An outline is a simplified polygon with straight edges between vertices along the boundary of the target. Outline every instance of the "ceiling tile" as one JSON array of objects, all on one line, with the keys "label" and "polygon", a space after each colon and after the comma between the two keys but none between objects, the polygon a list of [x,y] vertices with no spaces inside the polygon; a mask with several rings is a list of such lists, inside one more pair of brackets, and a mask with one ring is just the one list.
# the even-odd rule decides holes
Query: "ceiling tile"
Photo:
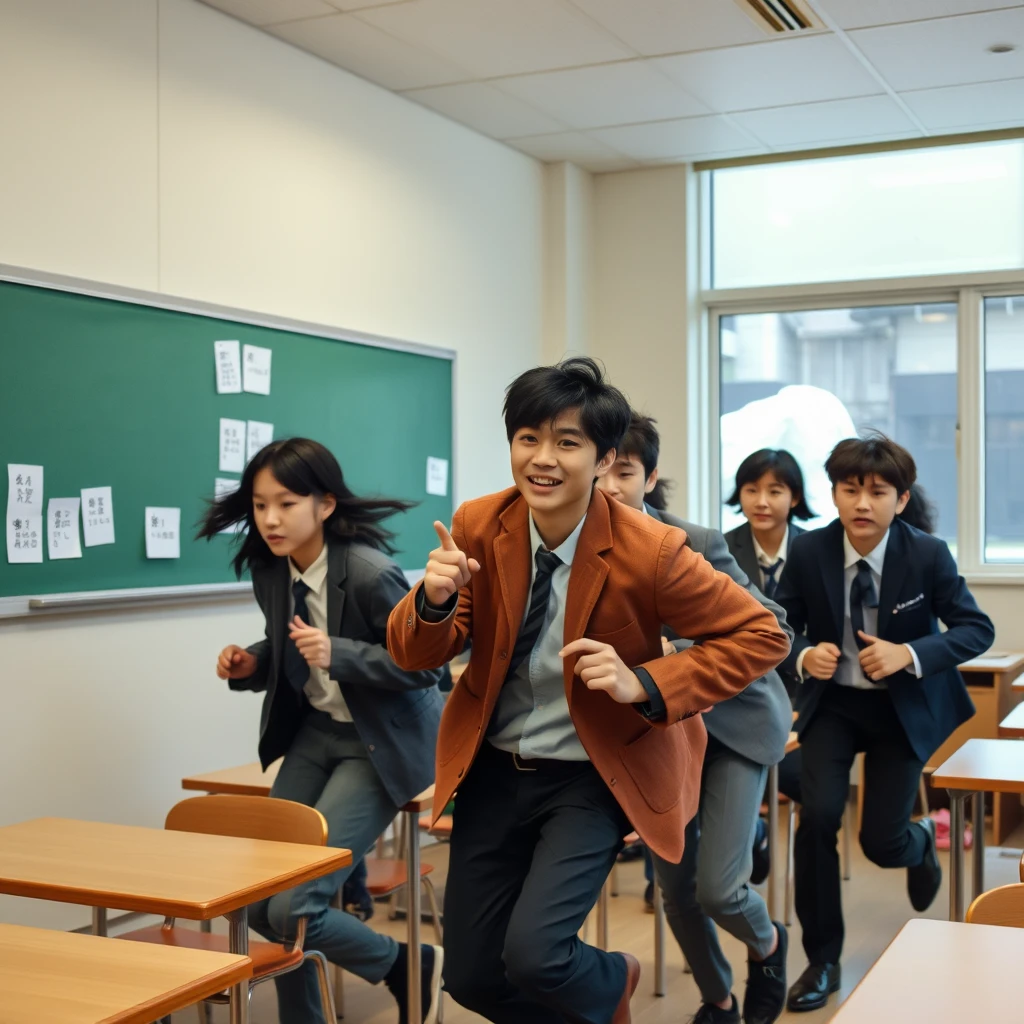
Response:
[{"label": "ceiling tile", "polygon": [[[900,91],[995,80],[1024,76],[1024,6],[1011,10],[853,31],[849,37],[893,88]],[[991,54],[986,48],[996,43],[1007,43],[1018,47],[1013,53]]]},{"label": "ceiling tile", "polygon": [[563,131],[566,125],[486,83],[466,83],[409,91],[404,95],[484,134],[499,139]]},{"label": "ceiling tile", "polygon": [[465,81],[472,77],[463,69],[440,57],[395,38],[359,20],[353,15],[336,14],[331,17],[294,22],[271,28],[273,34],[354,73],[389,89],[402,90]]},{"label": "ceiling tile", "polygon": [[200,0],[206,4],[242,20],[261,27],[291,20],[333,14],[336,9],[324,0]]},{"label": "ceiling tile", "polygon": [[902,93],[901,98],[928,129],[938,131],[950,129],[976,129],[1024,125],[1024,78],[1005,81],[975,84]]},{"label": "ceiling tile", "polygon": [[1023,0],[820,0],[820,5],[825,12],[833,17],[841,28],[847,29],[932,19],[1019,6]]},{"label": "ceiling tile", "polygon": [[727,154],[732,155],[765,152],[764,148],[723,117],[715,115],[665,122],[601,129],[590,132],[590,136],[612,147],[625,155],[641,161],[698,159]]},{"label": "ceiling tile", "polygon": [[637,52],[644,55],[678,53],[764,41],[766,35],[736,4],[729,2],[710,3],[706,0],[570,0],[574,5],[585,12]]},{"label": "ceiling tile", "polygon": [[527,101],[573,128],[581,129],[656,120],[672,119],[707,112],[707,107],[686,93],[674,82],[644,61],[631,61],[497,80],[493,83],[503,91]]},{"label": "ceiling tile", "polygon": [[664,71],[687,91],[707,104],[710,109],[722,112],[772,107],[815,101],[881,94],[883,88],[834,35],[814,35],[759,44],[654,59],[650,62]]},{"label": "ceiling tile", "polygon": [[614,149],[583,133],[570,132],[515,139],[507,144],[546,163],[567,161],[591,171],[601,171],[620,170],[637,166],[637,162],[625,156]]},{"label": "ceiling tile", "polygon": [[425,47],[472,71],[475,77],[489,78],[624,59],[636,55],[618,40],[564,0],[416,0],[362,11],[356,16],[414,45]]},{"label": "ceiling tile", "polygon": [[901,135],[921,135],[913,123],[889,96],[877,96],[800,105],[732,114],[733,120],[770,147],[775,148],[888,138]]}]

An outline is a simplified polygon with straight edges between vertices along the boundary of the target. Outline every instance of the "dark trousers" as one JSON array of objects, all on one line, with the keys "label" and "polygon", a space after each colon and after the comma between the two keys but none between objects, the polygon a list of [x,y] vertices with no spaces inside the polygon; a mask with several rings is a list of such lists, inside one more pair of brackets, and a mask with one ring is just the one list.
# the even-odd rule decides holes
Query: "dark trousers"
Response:
[{"label": "dark trousers", "polygon": [[865,788],[860,842],[865,855],[880,867],[912,867],[922,863],[926,845],[924,830],[910,822],[923,764],[915,755],[895,712],[887,690],[860,690],[833,684],[825,689],[813,718],[801,737],[802,760],[800,821],[795,844],[795,904],[803,932],[803,946],[811,964],[839,963],[844,937],[837,838],[848,793],[850,771],[856,754],[864,751]]},{"label": "dark trousers", "polygon": [[631,826],[591,762],[549,762],[537,771],[519,771],[510,755],[495,749],[486,741],[455,799],[448,879],[445,891],[445,987],[458,1003],[498,1024],[608,1024],[626,986],[624,959],[583,943],[576,935],[598,896]]}]

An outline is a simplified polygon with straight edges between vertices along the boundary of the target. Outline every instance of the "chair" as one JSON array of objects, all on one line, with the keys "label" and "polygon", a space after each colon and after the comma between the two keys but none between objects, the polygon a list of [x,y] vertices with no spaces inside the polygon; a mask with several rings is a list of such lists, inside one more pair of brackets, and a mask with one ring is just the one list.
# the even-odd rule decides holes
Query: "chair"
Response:
[{"label": "chair", "polygon": [[[393,895],[406,887],[408,883],[408,873],[405,861],[368,855],[365,859],[367,870],[367,888],[371,896],[375,899],[385,898]],[[443,934],[436,891],[429,876],[434,870],[434,865],[424,863],[420,865],[420,880],[426,894],[432,917],[437,944],[443,944]]]},{"label": "chair", "polygon": [[1012,883],[983,893],[972,902],[966,914],[966,922],[973,923],[1024,928],[1024,883]]},{"label": "chair", "polygon": [[[165,828],[170,830],[320,846],[327,845],[328,827],[323,815],[315,809],[295,802],[262,796],[208,795],[187,799],[176,804],[167,815]],[[248,954],[253,963],[253,975],[249,982],[249,993],[258,984],[301,967],[307,959],[314,964],[318,977],[324,1017],[328,1022],[336,1019],[334,999],[328,976],[328,962],[320,952],[303,948],[307,920],[299,919],[295,940],[289,945],[266,942],[250,942]],[[166,918],[162,926],[141,929],[122,935],[122,939],[221,952],[229,952],[227,937],[175,926],[175,918]],[[211,998],[206,1002],[228,1003],[225,993]],[[199,1004],[200,1020],[206,1020],[204,1004]]]},{"label": "chair", "polygon": [[1024,882],[1024,855],[1023,853],[1019,867],[1019,875],[1021,882]]}]

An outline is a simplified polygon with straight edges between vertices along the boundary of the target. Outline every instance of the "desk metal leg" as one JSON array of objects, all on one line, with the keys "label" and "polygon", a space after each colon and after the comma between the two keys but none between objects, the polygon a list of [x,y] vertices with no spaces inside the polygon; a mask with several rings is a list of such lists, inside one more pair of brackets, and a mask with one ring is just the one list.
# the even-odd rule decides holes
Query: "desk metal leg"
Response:
[{"label": "desk metal leg", "polygon": [[767,902],[770,917],[775,921],[779,918],[776,901],[777,877],[778,873],[776,869],[779,814],[778,765],[771,765],[768,771],[768,810],[769,814],[768,829],[768,842],[770,862],[771,866],[767,881]]},{"label": "desk metal leg", "polygon": [[964,791],[948,790],[950,801],[950,877],[949,881],[950,903],[949,920],[961,923],[964,919],[964,820],[965,800],[970,794]]},{"label": "desk metal leg", "polygon": [[665,909],[660,886],[655,875],[653,890],[653,900],[655,916],[654,933],[655,976],[654,987],[654,995],[659,996],[665,996],[666,990]]},{"label": "desk metal leg", "polygon": [[985,891],[984,877],[985,861],[985,792],[976,792],[973,796],[972,810],[973,820],[973,898],[976,898]]},{"label": "desk metal leg", "polygon": [[92,908],[92,934],[105,937],[108,935],[107,920],[107,912],[106,908]]},{"label": "desk metal leg", "polygon": [[610,881],[606,881],[600,891],[596,907],[597,917],[597,932],[596,945],[600,950],[608,951],[609,943],[609,909]]},{"label": "desk metal leg", "polygon": [[[243,907],[228,914],[229,930],[229,951],[233,954],[247,956],[249,947],[247,908]],[[230,988],[229,1024],[249,1024],[250,1019],[249,1008],[249,980],[245,979]]]},{"label": "desk metal leg", "polygon": [[422,1024],[420,929],[421,921],[420,849],[419,841],[418,812],[406,812],[407,868],[407,900],[408,954],[407,958],[408,1008],[408,1024]]}]

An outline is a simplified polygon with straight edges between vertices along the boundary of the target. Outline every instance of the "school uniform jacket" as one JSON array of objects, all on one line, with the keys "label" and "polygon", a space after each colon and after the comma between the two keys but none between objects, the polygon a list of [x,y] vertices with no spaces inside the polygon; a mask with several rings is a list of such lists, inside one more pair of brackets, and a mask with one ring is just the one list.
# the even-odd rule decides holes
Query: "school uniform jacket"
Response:
[{"label": "school uniform jacket", "polygon": [[[735,696],[717,706],[703,718],[709,734],[730,749],[757,764],[770,766],[780,762],[785,755],[785,748],[792,726],[791,702],[785,686],[777,671],[773,670],[764,674]],[[792,641],[792,629],[788,626],[784,610],[763,594],[738,565],[720,531],[684,521],[670,513],[648,507],[648,514],[667,524],[682,529],[686,535],[686,545],[702,556],[717,570],[727,575],[746,590],[774,615],[780,626]],[[668,636],[678,651],[687,649],[693,641],[679,638],[673,630],[667,630]]]},{"label": "school uniform jacket", "polygon": [[[569,712],[584,749],[628,818],[653,851],[673,863],[681,859],[685,826],[696,812],[706,733],[698,711],[731,697],[776,664],[789,649],[788,639],[770,612],[685,545],[685,534],[610,498],[595,487],[573,562],[566,600],[564,642],[585,636],[612,645],[626,666],[644,668],[656,685],[667,709],[664,721],[651,722],[632,706],[616,703],[607,693],[589,690],[574,674],[575,658],[564,659],[564,683]],[[531,576],[529,507],[515,488],[461,505],[454,516],[451,533],[458,547],[483,567],[460,592],[456,610],[442,623],[425,622],[417,613],[415,590],[393,610],[388,627],[388,647],[398,664],[413,671],[444,664],[472,640],[471,659],[444,710],[438,742],[434,816],[438,817],[466,775],[486,735],[528,599]],[[661,623],[700,641],[682,654],[665,659],[661,645]]]},{"label": "school uniform jacket", "polygon": [[[760,567],[749,522],[745,522],[724,534],[730,551],[740,567],[758,587],[761,583]],[[791,521],[788,526],[787,559],[778,578],[785,573],[788,563],[789,551],[795,539],[808,531]]]},{"label": "school uniform jacket", "polygon": [[[924,762],[956,728],[974,714],[974,707],[957,666],[989,649],[995,637],[991,620],[979,609],[944,542],[896,519],[891,525],[881,574],[877,634],[880,639],[899,644],[911,643],[921,665],[922,679],[905,669],[885,679],[892,703],[917,758]],[[826,527],[805,533],[792,544],[776,595],[797,635],[783,667],[795,676],[799,652],[825,641],[842,648],[845,614],[844,529],[838,518]],[[807,678],[800,687],[796,730],[802,734],[812,722],[823,691],[832,681]],[[940,633],[939,619],[949,628]]]},{"label": "school uniform jacket", "polygon": [[[396,665],[385,646],[388,615],[409,591],[403,571],[387,556],[369,545],[328,539],[327,632],[331,639],[330,679],[337,680],[359,736],[391,799],[400,806],[431,785],[434,775],[434,753],[443,700],[437,685],[448,671],[441,665],[409,672]],[[297,693],[284,675],[283,654],[288,635],[290,576],[287,558],[278,558],[272,565],[252,570],[254,594],[266,619],[266,638],[247,649],[257,658],[257,669],[249,678],[229,681],[231,689],[265,692],[260,725],[259,757],[264,768],[288,751],[310,707],[303,693]]]}]

